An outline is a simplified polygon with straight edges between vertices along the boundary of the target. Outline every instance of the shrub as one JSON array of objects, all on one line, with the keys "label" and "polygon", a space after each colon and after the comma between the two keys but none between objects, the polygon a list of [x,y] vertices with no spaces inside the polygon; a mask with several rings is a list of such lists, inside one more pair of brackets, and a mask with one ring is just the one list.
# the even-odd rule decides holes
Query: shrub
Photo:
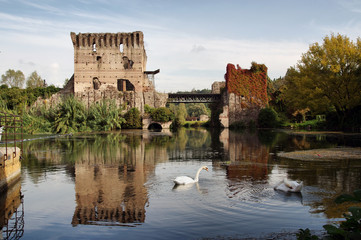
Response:
[{"label": "shrub", "polygon": [[165,122],[172,121],[174,119],[174,115],[169,109],[164,107],[154,109],[151,113],[151,117],[153,121],[158,122]]},{"label": "shrub", "polygon": [[274,110],[270,108],[263,108],[265,109],[261,109],[258,118],[258,126],[262,128],[274,128],[278,126],[278,116],[275,110]]},{"label": "shrub", "polygon": [[145,104],[144,108],[144,112],[150,114],[151,114],[154,109],[155,108],[150,107],[149,105]]},{"label": "shrub", "polygon": [[140,113],[138,109],[136,108],[132,108],[123,116],[125,120],[125,121],[122,125],[123,128],[131,129],[135,129],[142,128],[142,123]]}]

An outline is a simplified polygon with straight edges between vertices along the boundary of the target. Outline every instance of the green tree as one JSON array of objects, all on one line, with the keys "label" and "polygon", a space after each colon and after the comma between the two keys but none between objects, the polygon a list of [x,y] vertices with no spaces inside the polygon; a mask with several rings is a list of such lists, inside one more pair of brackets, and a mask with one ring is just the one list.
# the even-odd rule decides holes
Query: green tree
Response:
[{"label": "green tree", "polygon": [[1,91],[0,95],[6,103],[8,109],[14,110],[17,109],[21,109],[26,104],[28,99],[26,94],[24,94],[24,90],[16,87],[12,87],[14,88],[6,88]]},{"label": "green tree", "polygon": [[1,76],[1,84],[6,84],[10,87],[15,87],[22,88],[25,80],[25,77],[22,71],[18,70],[16,71],[12,69],[9,69],[6,73]]},{"label": "green tree", "polygon": [[178,121],[183,125],[185,122],[186,118],[188,115],[186,107],[184,103],[180,103],[178,106],[177,112],[176,114],[176,118],[180,120]]},{"label": "green tree", "polygon": [[361,80],[360,76],[361,70],[361,41],[360,37],[356,42],[351,41],[348,37],[338,34],[337,35],[331,34],[331,36],[326,36],[323,40],[323,45],[316,43],[311,45],[307,53],[303,54],[298,64],[294,67],[289,68],[285,78],[287,90],[285,93],[285,98],[288,106],[294,110],[304,109],[308,107],[314,114],[332,111],[336,112],[339,120],[339,124],[342,125],[344,120],[353,109],[361,104]]},{"label": "green tree", "polygon": [[284,93],[286,89],[285,81],[284,77],[280,77],[272,81],[268,81],[267,86],[268,95],[269,99],[269,105],[276,109],[276,110],[280,112],[284,112],[286,109],[284,97]]},{"label": "green tree", "polygon": [[41,78],[36,71],[35,71],[30,74],[30,75],[27,79],[26,83],[26,87],[29,88],[44,87],[44,82]]},{"label": "green tree", "polygon": [[208,110],[204,103],[190,103],[192,104],[188,104],[188,115],[194,117],[199,117],[201,115],[209,115]]}]

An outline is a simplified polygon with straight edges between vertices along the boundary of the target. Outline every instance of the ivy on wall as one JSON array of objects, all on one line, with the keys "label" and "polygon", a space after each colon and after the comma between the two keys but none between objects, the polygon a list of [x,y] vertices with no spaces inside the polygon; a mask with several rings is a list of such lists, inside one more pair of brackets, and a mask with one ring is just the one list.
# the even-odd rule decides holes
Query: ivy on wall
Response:
[{"label": "ivy on wall", "polygon": [[232,64],[227,64],[227,71],[225,75],[226,85],[228,92],[236,94],[236,95],[245,97],[249,102],[254,103],[260,106],[264,106],[268,103],[267,94],[267,67],[263,64],[257,64],[256,62],[252,62],[252,65],[250,69],[241,69],[237,64],[237,68]]}]

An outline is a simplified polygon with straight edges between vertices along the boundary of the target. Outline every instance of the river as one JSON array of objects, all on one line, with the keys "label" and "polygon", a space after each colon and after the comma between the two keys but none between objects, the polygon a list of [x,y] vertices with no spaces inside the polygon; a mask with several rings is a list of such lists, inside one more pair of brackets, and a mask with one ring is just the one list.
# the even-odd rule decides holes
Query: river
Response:
[{"label": "river", "polygon": [[[361,135],[351,135],[327,133],[304,134],[291,131],[262,130],[253,132],[211,131],[203,129],[181,129],[177,134],[168,131],[156,132],[137,130],[41,138],[23,142],[22,176],[20,181],[8,190],[7,195],[16,199],[13,214],[3,223],[2,234],[4,238],[41,239],[226,239],[265,238],[273,234],[295,233],[301,228],[307,228],[319,232],[324,224],[341,219],[344,209],[332,202],[338,194],[361,188],[361,159],[321,160],[304,161],[288,159],[277,156],[279,152],[336,147],[361,147]],[[303,181],[304,187],[301,193],[288,194],[273,190],[274,186],[285,177],[290,179]],[[194,176],[198,168],[207,165],[210,171],[201,171],[198,184],[175,187],[172,180],[179,175]]]}]

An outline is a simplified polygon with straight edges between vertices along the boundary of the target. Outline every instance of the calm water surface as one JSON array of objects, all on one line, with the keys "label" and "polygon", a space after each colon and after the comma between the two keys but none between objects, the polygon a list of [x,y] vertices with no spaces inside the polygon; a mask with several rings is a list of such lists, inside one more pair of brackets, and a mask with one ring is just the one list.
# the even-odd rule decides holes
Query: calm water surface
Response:
[{"label": "calm water surface", "polygon": [[[301,227],[319,231],[325,223],[340,219],[343,210],[333,204],[333,199],[339,194],[361,188],[361,161],[348,159],[327,161],[303,161],[278,158],[277,153],[284,151],[342,146],[360,147],[361,135],[319,134],[297,134],[293,132],[266,131],[237,133],[226,130],[212,133],[206,130],[182,130],[177,133],[164,132],[130,131],[39,139],[24,142],[21,180],[2,197],[14,198],[14,212],[2,231],[3,237],[18,235],[25,239],[203,239],[262,237],[272,233],[295,232]],[[286,194],[274,191],[272,187],[285,177],[302,180],[305,186],[301,194]],[[181,175],[194,176],[200,165],[208,165],[209,172],[201,171],[199,183],[175,188],[172,179]]]}]

